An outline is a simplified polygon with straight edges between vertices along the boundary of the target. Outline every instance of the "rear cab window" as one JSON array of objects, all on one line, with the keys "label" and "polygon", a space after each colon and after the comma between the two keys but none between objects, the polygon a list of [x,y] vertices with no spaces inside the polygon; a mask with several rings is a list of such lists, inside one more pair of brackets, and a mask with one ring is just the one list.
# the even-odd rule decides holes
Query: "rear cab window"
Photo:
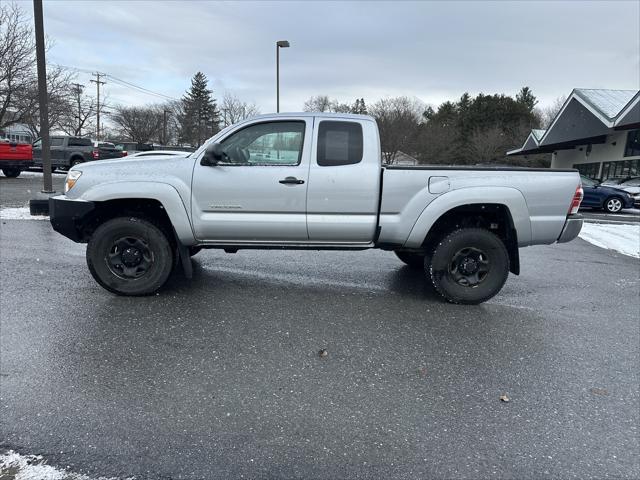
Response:
[{"label": "rear cab window", "polygon": [[87,138],[70,137],[68,143],[69,146],[91,146],[92,144],[91,140]]},{"label": "rear cab window", "polygon": [[317,163],[320,166],[340,166],[357,164],[361,162],[363,157],[363,133],[361,124],[356,122],[344,121],[325,121],[320,122],[318,130]]}]

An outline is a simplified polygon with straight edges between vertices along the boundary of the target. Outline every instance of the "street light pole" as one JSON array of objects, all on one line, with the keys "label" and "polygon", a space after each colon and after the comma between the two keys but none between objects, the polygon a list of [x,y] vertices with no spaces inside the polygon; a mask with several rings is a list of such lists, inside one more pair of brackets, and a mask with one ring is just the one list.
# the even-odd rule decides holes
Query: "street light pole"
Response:
[{"label": "street light pole", "polygon": [[46,75],[45,48],[42,0],[33,0],[34,12],[34,20],[36,43],[36,54],[38,89],[38,94],[40,125],[41,150],[43,169],[43,187],[42,194],[54,193],[52,182],[49,129],[48,114],[48,105]]},{"label": "street light pole", "polygon": [[276,95],[277,99],[276,104],[276,112],[279,113],[280,98],[279,83],[279,48],[287,48],[291,46],[287,40],[276,41]]}]

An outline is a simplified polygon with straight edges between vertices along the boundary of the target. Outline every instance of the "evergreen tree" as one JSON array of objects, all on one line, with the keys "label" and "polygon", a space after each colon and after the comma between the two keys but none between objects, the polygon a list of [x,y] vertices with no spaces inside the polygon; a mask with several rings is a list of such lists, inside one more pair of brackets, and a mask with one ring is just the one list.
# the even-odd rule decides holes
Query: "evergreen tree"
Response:
[{"label": "evergreen tree", "polygon": [[351,108],[351,113],[357,114],[361,114],[365,115],[368,114],[367,108],[363,97],[359,99],[356,99],[355,102]]},{"label": "evergreen tree", "polygon": [[533,94],[529,87],[525,86],[520,91],[516,96],[516,101],[521,104],[527,107],[529,112],[533,112],[534,109],[538,102],[537,98]]},{"label": "evergreen tree", "polygon": [[180,127],[180,137],[181,141],[196,147],[200,146],[205,141],[219,131],[220,115],[212,90],[208,89],[208,80],[205,74],[201,72],[197,72],[192,79],[190,88],[185,94],[181,100],[181,107],[182,112],[179,116]]}]

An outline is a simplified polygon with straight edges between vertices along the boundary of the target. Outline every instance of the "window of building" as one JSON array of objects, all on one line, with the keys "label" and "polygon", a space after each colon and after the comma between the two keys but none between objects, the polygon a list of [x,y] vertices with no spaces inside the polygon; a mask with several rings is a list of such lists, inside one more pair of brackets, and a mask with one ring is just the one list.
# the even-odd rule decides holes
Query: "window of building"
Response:
[{"label": "window of building", "polygon": [[600,168],[600,162],[593,162],[595,163],[590,163],[574,164],[573,168],[575,168],[579,171],[581,175],[594,179],[598,177],[599,172]]},{"label": "window of building", "polygon": [[624,156],[626,157],[633,156],[640,156],[640,130],[632,130],[628,132]]},{"label": "window of building", "polygon": [[301,160],[304,139],[305,123],[300,121],[284,121],[282,122],[270,122],[251,125],[233,134],[221,142],[224,153],[223,163],[234,165],[298,165]]},{"label": "window of building", "polygon": [[631,177],[640,175],[640,159],[634,160],[607,162],[603,163],[602,173],[601,178],[604,180],[617,177],[620,178]]},{"label": "window of building", "polygon": [[363,152],[363,134],[361,125],[355,122],[323,121],[319,124],[318,135],[317,160],[318,166],[338,166],[356,164],[362,160]]}]

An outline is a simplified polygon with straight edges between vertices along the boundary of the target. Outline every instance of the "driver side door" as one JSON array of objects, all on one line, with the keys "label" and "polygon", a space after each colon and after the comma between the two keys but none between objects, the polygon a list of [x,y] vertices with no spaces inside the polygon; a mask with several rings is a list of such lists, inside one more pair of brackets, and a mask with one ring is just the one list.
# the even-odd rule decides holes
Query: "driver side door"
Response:
[{"label": "driver side door", "polygon": [[221,161],[215,166],[200,165],[199,158],[195,165],[192,186],[192,213],[196,238],[204,243],[232,244],[236,243],[307,242],[306,203],[311,137],[313,130],[313,118],[290,118],[274,121],[264,121],[240,126],[218,142],[222,145],[223,154]]}]

